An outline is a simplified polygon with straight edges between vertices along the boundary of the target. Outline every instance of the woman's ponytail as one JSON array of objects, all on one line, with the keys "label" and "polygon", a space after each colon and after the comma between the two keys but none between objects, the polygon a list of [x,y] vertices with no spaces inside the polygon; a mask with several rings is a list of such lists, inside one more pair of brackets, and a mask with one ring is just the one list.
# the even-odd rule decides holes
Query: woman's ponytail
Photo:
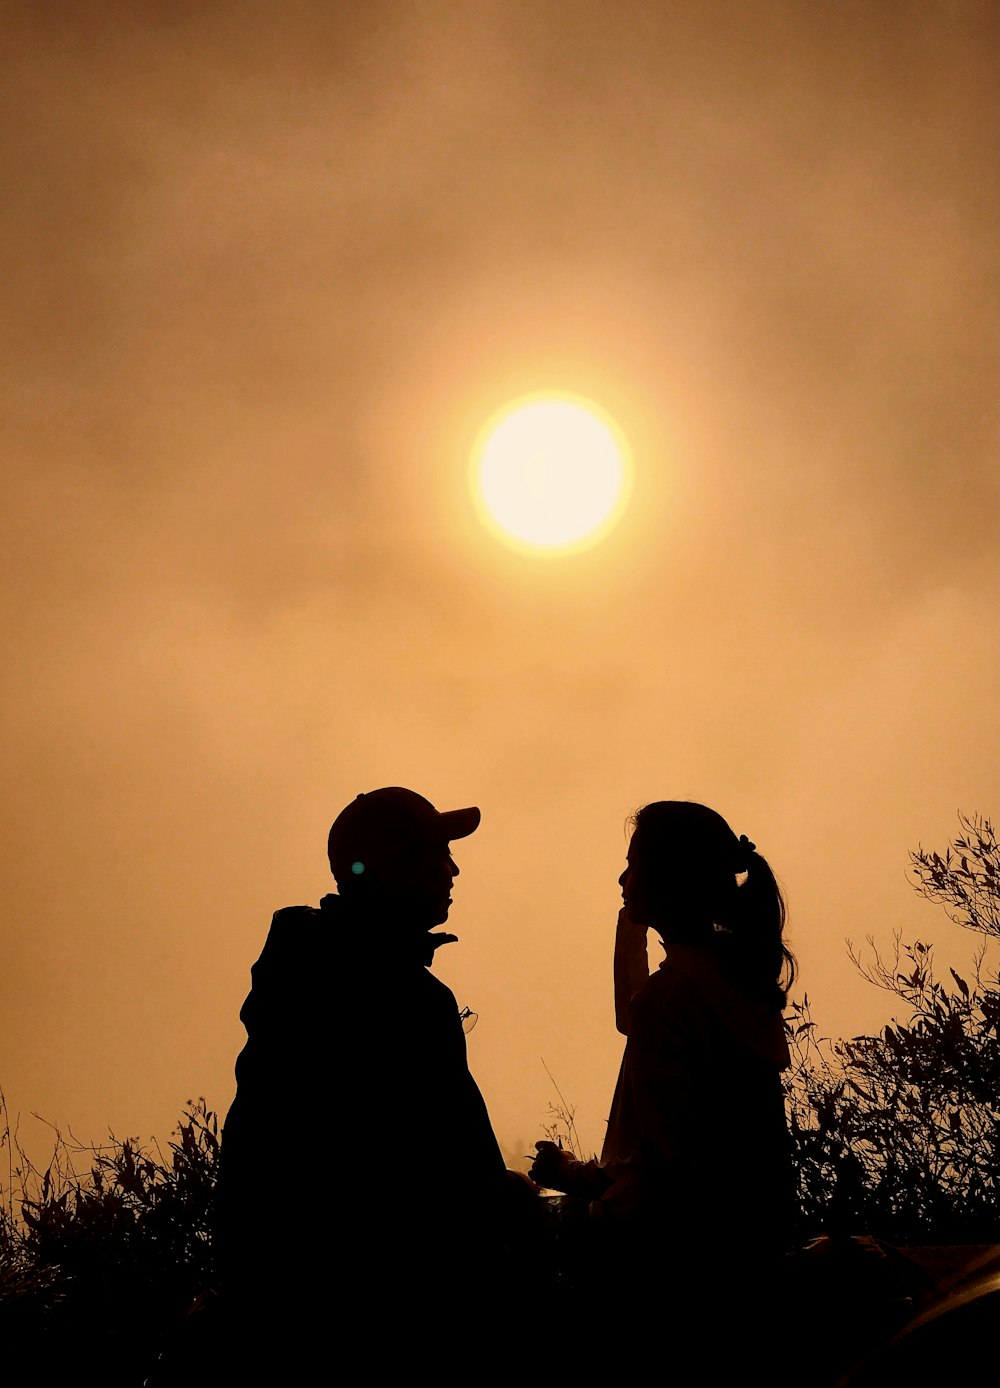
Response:
[{"label": "woman's ponytail", "polygon": [[769,864],[750,842],[740,840],[746,845],[745,868],[738,875],[736,888],[731,897],[725,919],[719,922],[725,942],[724,951],[754,992],[767,992],[782,1009],[796,975],[796,962],[784,939],[786,904],[779,885]]}]

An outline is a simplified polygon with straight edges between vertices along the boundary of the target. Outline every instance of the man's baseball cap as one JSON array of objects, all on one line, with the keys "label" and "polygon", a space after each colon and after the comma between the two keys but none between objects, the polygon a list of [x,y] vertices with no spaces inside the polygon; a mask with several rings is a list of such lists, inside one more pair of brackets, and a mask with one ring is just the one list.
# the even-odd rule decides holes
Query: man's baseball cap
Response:
[{"label": "man's baseball cap", "polygon": [[479,808],[469,807],[441,812],[425,797],[409,789],[392,785],[360,794],[340,812],[329,831],[328,852],[333,875],[340,882],[365,871],[365,854],[381,848],[436,843],[445,844],[472,834],[479,825],[481,816]]}]

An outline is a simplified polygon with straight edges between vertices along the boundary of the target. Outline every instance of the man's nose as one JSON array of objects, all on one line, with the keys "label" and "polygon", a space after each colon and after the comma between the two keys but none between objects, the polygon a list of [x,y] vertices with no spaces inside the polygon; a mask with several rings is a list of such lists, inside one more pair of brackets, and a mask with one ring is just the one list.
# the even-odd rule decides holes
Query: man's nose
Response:
[{"label": "man's nose", "polygon": [[453,857],[449,856],[449,866],[452,878],[459,876],[459,869]]},{"label": "man's nose", "polygon": [[625,886],[628,875],[629,870],[630,869],[626,868],[619,877],[618,882],[621,887]]}]

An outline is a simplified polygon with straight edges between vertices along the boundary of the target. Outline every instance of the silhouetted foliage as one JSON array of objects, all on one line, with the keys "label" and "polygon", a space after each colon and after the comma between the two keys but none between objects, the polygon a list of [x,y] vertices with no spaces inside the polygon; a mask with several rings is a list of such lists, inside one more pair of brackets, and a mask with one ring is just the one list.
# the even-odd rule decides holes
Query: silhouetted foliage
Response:
[{"label": "silhouetted foliage", "polygon": [[0,1329],[13,1338],[44,1325],[48,1372],[71,1372],[77,1381],[91,1382],[87,1375],[111,1355],[117,1382],[140,1384],[163,1337],[212,1278],[211,1211],[219,1151],[218,1119],[202,1099],[189,1102],[166,1156],[134,1139],[115,1140],[97,1149],[55,1133],[53,1156],[44,1172],[32,1167],[6,1124],[2,1139],[8,1147],[10,1186],[0,1219]]},{"label": "silhouetted foliage", "polygon": [[[557,1097],[555,1102],[550,1104],[547,1111],[548,1117],[543,1126],[543,1137],[568,1151],[581,1162],[589,1159],[584,1153],[583,1146],[577,1129],[575,1106],[569,1104],[543,1058],[542,1064],[554,1088]],[[590,1152],[589,1157],[596,1158],[596,1154]]]},{"label": "silhouetted foliage", "polygon": [[954,921],[984,937],[967,979],[950,967],[946,979],[935,968],[933,947],[925,942],[904,943],[897,931],[887,958],[870,937],[867,963],[848,941],[849,953],[862,976],[903,1003],[907,1012],[876,1035],[839,1040],[818,1037],[807,996],[790,1008],[789,1029],[794,1062],[786,1089],[799,1185],[799,1203],[804,1233],[866,1233],[897,1242],[992,1242],[1000,1239],[997,1197],[1000,1172],[1000,988],[996,968],[986,969],[986,953],[1000,937],[1000,848],[991,822],[983,817],[960,815],[961,832],[943,854],[919,849],[910,855],[913,886],[923,897],[944,907]]}]

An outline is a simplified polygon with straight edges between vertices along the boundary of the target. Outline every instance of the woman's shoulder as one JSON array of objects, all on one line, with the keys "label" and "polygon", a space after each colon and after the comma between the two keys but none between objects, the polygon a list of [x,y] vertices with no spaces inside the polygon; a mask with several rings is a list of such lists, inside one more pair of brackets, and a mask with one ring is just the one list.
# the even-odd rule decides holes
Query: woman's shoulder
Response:
[{"label": "woman's shoulder", "polygon": [[789,1059],[782,1015],[775,1007],[741,989],[721,971],[711,949],[681,944],[669,944],[665,960],[651,979],[650,1002],[670,1008],[696,1020],[700,1026],[717,1038],[723,1038],[781,1068],[787,1066]]},{"label": "woman's shoulder", "polygon": [[679,942],[671,942],[665,946],[665,956],[659,967],[651,976],[651,980],[661,994],[696,992],[710,994],[717,991],[723,979],[710,949]]},{"label": "woman's shoulder", "polygon": [[649,1024],[668,1028],[672,1030],[697,1028],[711,1013],[712,977],[710,972],[696,956],[698,951],[671,945],[665,958],[638,990],[632,1001],[632,1016],[643,1016]]}]

